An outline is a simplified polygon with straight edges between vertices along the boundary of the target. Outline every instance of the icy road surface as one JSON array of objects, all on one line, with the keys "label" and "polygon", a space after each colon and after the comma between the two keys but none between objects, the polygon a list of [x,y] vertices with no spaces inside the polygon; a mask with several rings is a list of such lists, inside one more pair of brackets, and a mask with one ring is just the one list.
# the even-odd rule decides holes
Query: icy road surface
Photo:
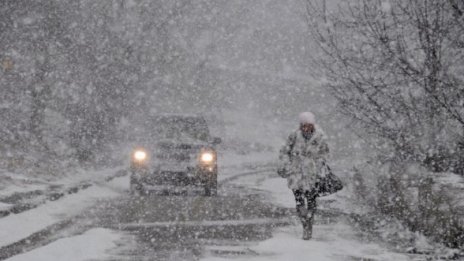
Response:
[{"label": "icy road surface", "polygon": [[218,197],[205,197],[193,191],[168,195],[157,194],[144,197],[131,196],[128,192],[128,177],[119,177],[107,183],[101,183],[80,192],[43,205],[25,212],[0,219],[0,258],[11,260],[230,260],[410,260],[407,256],[389,251],[385,246],[360,240],[353,228],[343,222],[337,211],[322,201],[316,220],[314,240],[302,242],[300,228],[294,215],[292,194],[285,186],[285,180],[276,177],[268,163],[248,163],[225,166],[222,172]]}]

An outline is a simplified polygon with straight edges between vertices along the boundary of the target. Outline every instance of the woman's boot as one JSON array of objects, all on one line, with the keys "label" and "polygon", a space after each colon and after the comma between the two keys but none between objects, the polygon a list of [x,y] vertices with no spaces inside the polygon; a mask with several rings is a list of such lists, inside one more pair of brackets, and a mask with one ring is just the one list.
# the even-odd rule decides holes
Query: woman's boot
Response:
[{"label": "woman's boot", "polygon": [[299,217],[303,227],[303,240],[308,240],[311,238],[312,234],[312,223],[308,222],[311,220],[308,217],[310,214],[306,206],[298,206],[297,209],[297,213]]},{"label": "woman's boot", "polygon": [[312,217],[308,217],[303,221],[302,219],[303,227],[303,238],[304,240],[308,240],[312,238],[312,225],[313,221]]}]

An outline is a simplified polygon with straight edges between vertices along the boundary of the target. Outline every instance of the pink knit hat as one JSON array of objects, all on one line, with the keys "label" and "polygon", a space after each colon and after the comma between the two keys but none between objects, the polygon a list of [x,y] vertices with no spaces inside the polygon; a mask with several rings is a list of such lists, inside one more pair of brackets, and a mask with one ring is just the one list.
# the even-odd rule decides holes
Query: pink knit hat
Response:
[{"label": "pink knit hat", "polygon": [[300,124],[314,124],[316,123],[314,114],[310,112],[301,112],[299,116]]}]

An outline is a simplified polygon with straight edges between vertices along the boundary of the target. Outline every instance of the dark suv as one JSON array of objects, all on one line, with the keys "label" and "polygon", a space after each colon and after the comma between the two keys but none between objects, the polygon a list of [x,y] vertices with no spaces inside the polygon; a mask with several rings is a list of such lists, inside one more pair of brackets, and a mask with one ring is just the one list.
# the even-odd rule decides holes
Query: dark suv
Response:
[{"label": "dark suv", "polygon": [[131,174],[130,181],[130,188],[132,193],[140,194],[155,190],[169,191],[180,187],[184,188],[190,186],[204,189],[204,193],[209,196],[217,195],[217,174],[218,176],[216,145],[220,143],[222,139],[211,137],[205,120],[202,116],[190,115],[162,115],[148,118],[133,128],[137,145],[132,152],[130,170]]}]

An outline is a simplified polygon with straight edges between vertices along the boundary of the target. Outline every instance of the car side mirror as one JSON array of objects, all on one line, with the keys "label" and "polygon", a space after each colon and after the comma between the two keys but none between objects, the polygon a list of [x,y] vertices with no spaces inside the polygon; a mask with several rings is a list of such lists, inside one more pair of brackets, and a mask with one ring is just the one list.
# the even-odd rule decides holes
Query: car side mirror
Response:
[{"label": "car side mirror", "polygon": [[212,140],[212,144],[214,145],[218,145],[218,144],[222,143],[222,139],[218,137],[214,137]]}]

